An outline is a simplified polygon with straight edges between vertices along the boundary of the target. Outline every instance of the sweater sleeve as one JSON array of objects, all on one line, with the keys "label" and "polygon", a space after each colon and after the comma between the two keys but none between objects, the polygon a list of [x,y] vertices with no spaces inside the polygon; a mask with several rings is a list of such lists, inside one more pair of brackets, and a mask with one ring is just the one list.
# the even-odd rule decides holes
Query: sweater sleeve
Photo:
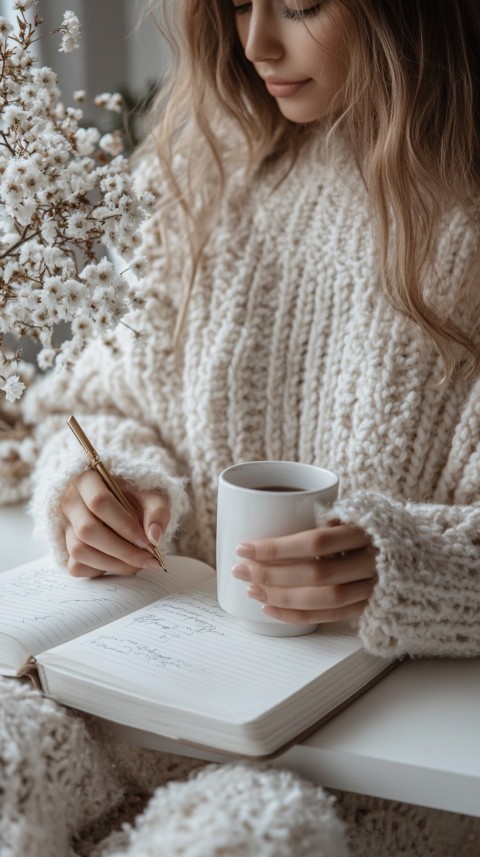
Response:
[{"label": "sweater sleeve", "polygon": [[453,436],[448,458],[431,503],[420,503],[391,497],[368,490],[357,491],[338,501],[329,516],[361,527],[368,532],[377,551],[377,583],[359,622],[359,634],[366,649],[379,656],[443,656],[468,657],[480,655],[480,383],[476,383]]},{"label": "sweater sleeve", "polygon": [[[154,490],[165,492],[170,504],[171,517],[163,542],[167,553],[188,505],[185,488],[185,479],[175,475],[175,460],[159,443],[154,431],[132,419],[122,418],[112,415],[88,415],[77,411],[76,415],[88,435],[95,439],[95,446],[100,456],[114,477],[121,477],[139,491]],[[40,540],[48,543],[60,563],[66,564],[68,560],[61,523],[60,505],[64,491],[71,480],[89,468],[84,452],[73,437],[65,436],[69,429],[58,425],[58,421],[47,420],[43,428],[52,434],[42,445],[42,451],[32,475],[32,491],[30,510],[34,520],[34,536]]]},{"label": "sweater sleeve", "polygon": [[359,634],[366,649],[373,654],[386,657],[414,656],[450,656],[467,657],[480,655],[480,507],[459,505],[449,506],[403,502],[372,492],[360,491],[337,503],[333,511],[335,518],[361,527],[369,533],[377,552],[377,583],[359,624]]},{"label": "sweater sleeve", "polygon": [[35,441],[40,452],[31,476],[31,510],[34,520],[34,536],[47,542],[62,565],[68,561],[61,524],[60,504],[64,492],[71,479],[88,469],[88,461],[84,452],[66,424],[69,415],[74,414],[114,477],[123,478],[138,490],[157,490],[165,492],[170,502],[171,518],[162,544],[167,552],[188,507],[186,480],[182,475],[175,454],[164,441],[158,423],[149,419],[147,407],[143,407],[137,388],[122,380],[124,368],[101,342],[93,342],[82,356],[72,375],[54,373],[37,384],[27,393],[23,407],[25,421],[35,426]]}]

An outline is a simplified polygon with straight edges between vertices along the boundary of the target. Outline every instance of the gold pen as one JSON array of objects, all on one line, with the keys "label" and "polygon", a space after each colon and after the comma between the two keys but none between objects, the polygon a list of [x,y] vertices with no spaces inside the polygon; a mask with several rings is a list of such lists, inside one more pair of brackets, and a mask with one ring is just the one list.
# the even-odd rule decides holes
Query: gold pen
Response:
[{"label": "gold pen", "polygon": [[[118,484],[111,475],[101,460],[97,452],[74,416],[70,416],[67,422],[68,425],[86,453],[90,465],[100,476],[107,487],[126,511],[130,513],[134,519],[138,521],[138,514],[125,495]],[[167,571],[164,558],[158,548],[152,545],[147,548],[152,555],[156,558],[159,564],[166,573]]]}]

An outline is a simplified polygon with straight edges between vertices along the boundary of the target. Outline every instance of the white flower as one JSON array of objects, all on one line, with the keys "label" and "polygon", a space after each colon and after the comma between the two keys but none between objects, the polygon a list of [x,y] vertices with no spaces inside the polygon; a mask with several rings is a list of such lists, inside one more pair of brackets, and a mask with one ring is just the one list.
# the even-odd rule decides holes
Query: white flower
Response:
[{"label": "white flower", "polygon": [[128,162],[122,155],[118,155],[108,164],[103,168],[103,173],[108,175],[119,174],[125,174],[129,171]]},{"label": "white flower", "polygon": [[78,48],[81,29],[80,23],[78,18],[72,11],[65,11],[63,19],[60,29],[59,30],[62,34],[62,43],[59,52],[70,52]]},{"label": "white flower", "polygon": [[130,272],[134,274],[138,278],[142,277],[145,275],[147,268],[147,260],[145,256],[136,256],[131,262],[129,266]]},{"label": "white flower", "polygon": [[93,332],[93,324],[90,318],[86,316],[77,316],[72,322],[71,328],[74,335],[81,337],[85,339],[91,336]]},{"label": "white flower", "polygon": [[119,239],[115,234],[114,230],[112,230],[105,239],[109,243],[116,248],[119,254],[125,261],[129,262],[133,257],[133,249],[129,241]]},{"label": "white flower", "polygon": [[0,16],[0,43],[5,41],[8,37],[13,28],[9,21],[5,18]]},{"label": "white flower", "polygon": [[86,98],[86,91],[84,90],[77,90],[73,92],[73,97],[75,102],[80,104],[85,102]]},{"label": "white flower", "polygon": [[140,235],[136,232],[131,235],[130,241],[132,249],[139,248],[142,244],[142,239]]},{"label": "white flower", "polygon": [[13,9],[20,11],[25,11],[37,4],[38,0],[14,0],[13,5]]},{"label": "white flower", "polygon": [[139,200],[140,204],[146,213],[150,214],[154,212],[156,208],[157,204],[157,199],[153,193],[147,191],[140,195]]},{"label": "white flower", "polygon": [[15,104],[9,104],[2,110],[2,118],[5,124],[8,128],[12,128],[13,126],[17,125],[21,128],[25,127],[25,123],[29,123],[28,115],[23,108]]},{"label": "white flower", "polygon": [[30,310],[35,310],[43,306],[43,301],[41,291],[35,289],[31,292],[29,292],[28,296],[25,300],[26,304]]},{"label": "white flower", "polygon": [[77,108],[68,107],[66,111],[66,117],[75,122],[79,122],[83,117],[83,112],[81,109]]},{"label": "white flower", "polygon": [[[30,46],[37,40],[38,17],[26,27],[24,14],[37,0],[12,0],[11,6],[20,13],[15,21],[0,17],[0,52],[4,60],[0,91],[0,125],[4,145],[0,147],[0,280],[4,285],[0,318],[0,333],[18,337],[28,334],[41,344],[38,366],[45,369],[58,364],[68,367],[74,363],[90,337],[114,329],[124,315],[139,304],[136,290],[129,289],[125,277],[119,276],[107,257],[97,261],[100,249],[111,246],[120,252],[139,278],[146,267],[135,248],[141,243],[138,231],[149,207],[154,205],[154,195],[137,197],[126,158],[120,154],[123,148],[120,131],[103,135],[95,128],[79,128],[84,115],[78,107],[87,97],[82,89],[74,93],[75,107],[64,107],[55,73],[48,67],[38,68]],[[3,392],[18,396],[22,393],[12,374],[18,361],[5,352],[0,341],[0,381]],[[75,13],[66,12],[60,28],[63,52],[75,48],[81,27]],[[72,338],[59,349],[52,345],[53,330],[60,320],[71,322]],[[96,101],[107,109],[121,112],[124,106],[119,93],[103,93]],[[19,386],[29,382],[22,370],[17,377]],[[109,157],[99,157],[98,147]]]},{"label": "white flower", "polygon": [[49,320],[50,327],[45,327],[39,332],[38,337],[40,343],[44,349],[52,347],[53,324],[55,323],[50,319]]},{"label": "white flower", "polygon": [[124,148],[121,136],[121,134],[117,132],[113,132],[104,135],[100,138],[99,143],[100,148],[108,154],[114,157],[120,154]]},{"label": "white flower", "polygon": [[15,100],[17,96],[20,89],[20,83],[16,79],[10,78],[6,78],[3,82],[3,90],[5,98],[9,100]]},{"label": "white flower", "polygon": [[42,258],[41,253],[42,249],[42,245],[32,239],[26,242],[20,249],[19,256],[19,260],[20,266],[24,267],[28,274],[33,275],[41,265]]},{"label": "white flower", "polygon": [[91,154],[94,150],[100,138],[100,132],[95,128],[80,128],[76,131],[75,136],[76,146],[77,150],[81,156],[85,156]]},{"label": "white flower", "polygon": [[88,308],[88,315],[91,319],[95,321],[99,312],[101,308],[101,303],[94,295],[90,295],[87,302]]},{"label": "white flower", "polygon": [[109,109],[116,112],[121,113],[123,109],[123,104],[124,104],[122,95],[119,93],[113,93],[110,100],[109,105]]},{"label": "white flower", "polygon": [[16,49],[10,53],[9,60],[10,64],[18,71],[25,71],[30,70],[33,64],[33,58],[29,55],[27,46],[23,45],[23,46],[14,48]]},{"label": "white flower", "polygon": [[91,221],[87,220],[83,211],[76,211],[67,218],[67,233],[71,238],[83,239],[93,230],[95,226]]},{"label": "white flower", "polygon": [[[136,205],[129,194],[125,193],[118,199],[118,209],[124,214],[130,215],[135,213],[136,209]],[[128,224],[129,229],[132,224]]]},{"label": "white flower", "polygon": [[112,193],[112,197],[122,195],[125,191],[125,178],[117,174],[112,175],[107,175],[101,180],[100,185],[101,189],[105,194],[105,196]]},{"label": "white flower", "polygon": [[74,262],[57,247],[46,246],[43,251],[44,261],[49,273],[53,276],[61,274],[64,278],[68,278],[75,270]]},{"label": "white flower", "polygon": [[61,278],[57,276],[46,277],[42,291],[43,299],[46,307],[50,310],[54,307],[57,307],[63,297],[64,289],[63,283]]},{"label": "white flower", "polygon": [[146,303],[145,297],[143,293],[137,289],[130,289],[128,297],[129,299],[129,303],[133,309],[145,309]]},{"label": "white flower", "polygon": [[114,265],[105,257],[96,265],[97,271],[97,279],[98,283],[104,286],[108,286],[112,285],[115,279],[116,273]]},{"label": "white flower", "polygon": [[123,108],[123,99],[120,93],[111,93],[105,92],[96,96],[94,100],[94,104],[99,107],[121,113]]},{"label": "white flower", "polygon": [[111,220],[112,211],[109,207],[105,206],[97,205],[90,215],[97,221],[101,221],[107,218]]},{"label": "white flower", "polygon": [[95,188],[95,172],[90,168],[91,158],[82,157],[78,159],[73,157],[62,172],[62,178],[61,182],[56,182],[58,186],[67,202],[77,202],[74,196],[82,196]]},{"label": "white flower", "polygon": [[27,166],[24,178],[24,187],[29,197],[30,196],[36,193],[45,185],[46,181],[44,174],[32,163]]},{"label": "white flower", "polygon": [[36,328],[40,328],[48,324],[50,320],[48,310],[46,306],[40,305],[31,313],[31,322]]},{"label": "white flower", "polygon": [[12,280],[17,279],[21,271],[21,268],[17,261],[8,261],[4,268],[3,273],[3,281],[8,284]]},{"label": "white flower", "polygon": [[12,403],[21,397],[26,385],[20,380],[19,375],[11,375],[0,389],[4,391],[7,401],[12,402]]},{"label": "white flower", "polygon": [[52,367],[55,361],[56,353],[54,349],[50,348],[43,348],[39,353],[37,357],[37,364],[41,370],[45,370]]},{"label": "white flower", "polygon": [[2,197],[8,209],[8,213],[14,217],[14,212],[10,209],[14,209],[17,204],[20,203],[24,195],[22,186],[18,181],[10,177],[7,169],[4,174],[2,179],[0,191]]},{"label": "white flower", "polygon": [[49,89],[56,90],[56,86],[58,79],[57,74],[47,66],[41,66],[43,67],[31,69],[31,78],[33,83],[41,84]]},{"label": "white flower", "polygon": [[64,342],[61,346],[56,361],[56,365],[61,369],[67,370],[75,363],[83,348],[84,344],[83,340],[76,337],[76,338]]},{"label": "white flower", "polygon": [[48,244],[53,245],[56,239],[57,235],[57,222],[52,218],[47,220],[46,220],[42,226],[42,235],[45,240]]},{"label": "white flower", "polygon": [[84,288],[83,284],[73,279],[68,279],[65,283],[62,298],[62,306],[68,309],[70,318],[72,319],[77,310],[82,304],[82,298],[84,294]]},{"label": "white flower", "polygon": [[15,208],[15,217],[22,227],[27,227],[31,225],[33,215],[34,215],[37,209],[37,205],[34,199],[24,199],[21,204],[17,205]]},{"label": "white flower", "polygon": [[60,312],[60,308],[57,304],[49,307],[49,316],[52,326],[59,324],[62,320],[66,320],[64,317],[64,313]]},{"label": "white flower", "polygon": [[97,315],[94,320],[95,321],[95,325],[100,334],[106,333],[113,327],[111,320],[110,315],[103,311]]},{"label": "white flower", "polygon": [[103,94],[98,94],[94,99],[94,104],[99,107],[106,108],[109,100],[110,98],[110,93],[101,93]]},{"label": "white flower", "polygon": [[70,160],[71,150],[70,144],[59,135],[50,135],[49,143],[48,160],[49,167],[53,169],[58,169],[68,165]]}]

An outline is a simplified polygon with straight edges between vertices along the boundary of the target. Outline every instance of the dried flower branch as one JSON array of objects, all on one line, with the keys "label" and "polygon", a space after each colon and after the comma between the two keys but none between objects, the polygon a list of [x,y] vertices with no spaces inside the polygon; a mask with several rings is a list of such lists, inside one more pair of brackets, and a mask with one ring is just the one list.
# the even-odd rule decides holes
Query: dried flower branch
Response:
[{"label": "dried flower branch", "polygon": [[[137,197],[126,158],[121,155],[122,145],[120,133],[101,135],[97,129],[79,127],[84,114],[79,107],[64,107],[55,74],[49,67],[38,67],[30,49],[37,38],[41,20],[36,14],[33,23],[27,20],[26,11],[37,4],[37,0],[15,0],[14,7],[19,12],[16,27],[0,16],[0,386],[9,402],[21,397],[24,386],[18,374],[19,354],[8,354],[5,347],[6,333],[18,338],[26,334],[43,346],[37,358],[40,368],[73,365],[91,337],[111,333],[129,310],[142,304],[138,289],[133,289],[104,254],[111,247],[125,260],[129,271],[139,278],[144,268],[144,259],[137,255],[140,242],[139,227],[151,211],[155,197],[147,193]],[[80,24],[73,12],[66,12],[58,32],[62,37],[61,51],[69,52],[79,45]],[[61,320],[71,324],[72,338],[55,347],[51,341],[56,326]],[[105,93],[97,97],[96,103],[110,110],[121,110],[121,95]],[[86,99],[81,91],[75,97],[77,105]]]}]

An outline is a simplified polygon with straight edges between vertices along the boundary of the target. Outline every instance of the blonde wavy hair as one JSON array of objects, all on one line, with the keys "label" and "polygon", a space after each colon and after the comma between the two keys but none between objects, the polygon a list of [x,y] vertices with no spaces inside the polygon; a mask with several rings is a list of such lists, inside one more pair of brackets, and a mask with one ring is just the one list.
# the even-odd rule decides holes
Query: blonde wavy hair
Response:
[{"label": "blonde wavy hair", "polygon": [[[345,37],[350,61],[341,116],[333,117],[332,130],[341,127],[347,134],[369,192],[377,235],[379,280],[393,306],[419,325],[433,340],[443,359],[445,384],[460,364],[470,377],[479,372],[480,358],[477,335],[480,328],[480,248],[456,299],[469,308],[469,331],[454,322],[455,302],[446,315],[425,300],[425,283],[434,268],[434,255],[442,218],[452,205],[461,205],[477,229],[480,197],[480,2],[471,0],[326,0],[325,9],[342,3],[349,12]],[[301,127],[284,118],[246,58],[237,35],[232,0],[152,0],[156,17],[161,12],[161,28],[171,46],[173,63],[150,116],[159,154],[171,190],[165,206],[179,207],[191,251],[191,272],[177,326],[178,337],[201,254],[214,223],[214,213],[225,190],[225,160],[242,159],[253,173],[284,157],[287,171],[292,167],[304,141],[319,130],[315,123]],[[245,146],[229,146],[218,132],[226,118],[240,130]],[[181,169],[175,168],[177,154],[181,155]]]}]

